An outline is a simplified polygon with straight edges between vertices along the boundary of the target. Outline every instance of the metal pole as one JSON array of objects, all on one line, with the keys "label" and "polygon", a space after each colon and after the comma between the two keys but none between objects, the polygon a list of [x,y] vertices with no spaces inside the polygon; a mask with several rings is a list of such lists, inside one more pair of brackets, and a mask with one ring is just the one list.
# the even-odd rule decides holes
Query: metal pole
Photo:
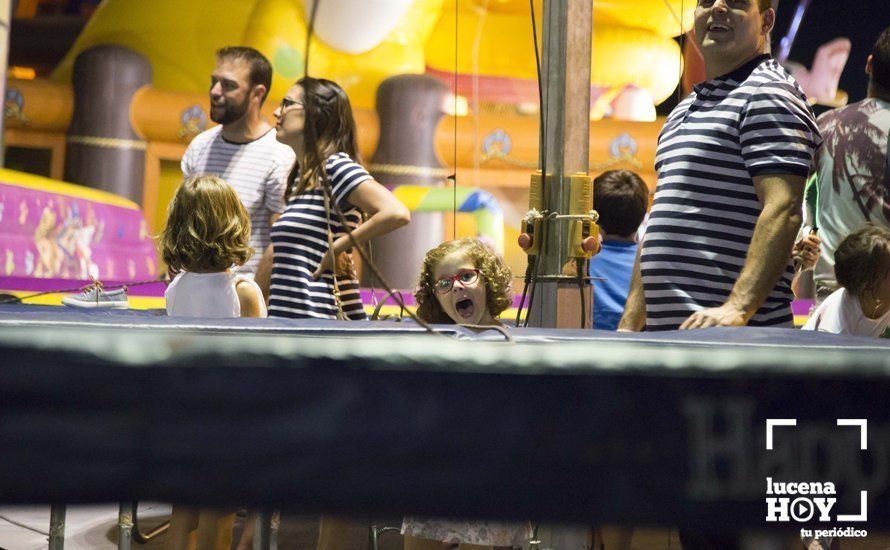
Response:
[{"label": "metal pole", "polygon": [[[545,122],[540,138],[541,166],[545,164],[549,185],[545,186],[546,209],[551,213],[567,214],[570,210],[569,175],[588,172],[591,53],[592,41],[592,0],[548,0],[544,2],[542,64],[543,111]],[[570,275],[575,269],[575,263],[568,255],[568,220],[545,220],[535,302],[529,312],[529,325],[539,327],[579,327],[581,308],[577,279]],[[539,548],[584,548],[588,546],[588,528],[552,525],[541,525],[538,530]]]},{"label": "metal pole", "polygon": [[[12,17],[13,3],[11,0],[0,0],[0,96],[5,104],[8,66],[9,42],[9,34]],[[0,116],[0,169],[5,165],[5,117]]]},{"label": "metal pole", "polygon": [[253,538],[253,550],[271,550],[272,546],[271,535],[271,525],[273,512],[266,510],[261,510],[256,516],[256,523]]},{"label": "metal pole", "polygon": [[[545,127],[540,139],[542,152],[546,149],[546,167],[549,183],[548,189],[545,193],[549,212],[568,213],[570,209],[569,176],[576,173],[588,174],[591,54],[592,40],[592,0],[548,0],[544,5],[542,69]],[[568,255],[568,220],[546,220],[536,292],[538,296],[530,312],[530,325],[540,327],[579,327],[581,309],[575,263]]]},{"label": "metal pole", "polygon": [[781,39],[779,52],[776,58],[779,62],[783,62],[787,61],[791,49],[798,33],[802,21],[811,0],[800,0],[793,16],[792,22],[786,35]]},{"label": "metal pole", "polygon": [[132,545],[132,533],[134,522],[133,522],[136,511],[136,502],[122,502],[119,506],[118,529],[118,550],[130,550]]},{"label": "metal pole", "polygon": [[48,550],[64,550],[66,511],[65,505],[51,505],[50,526],[48,541]]}]

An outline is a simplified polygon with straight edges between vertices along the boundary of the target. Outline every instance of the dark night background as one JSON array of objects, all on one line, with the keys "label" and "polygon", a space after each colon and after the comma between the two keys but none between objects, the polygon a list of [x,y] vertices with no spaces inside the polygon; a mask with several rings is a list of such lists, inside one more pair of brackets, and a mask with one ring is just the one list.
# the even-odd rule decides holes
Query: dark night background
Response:
[{"label": "dark night background", "polygon": [[[848,92],[851,103],[865,99],[867,89],[868,77],[864,72],[865,62],[874,42],[882,30],[890,24],[890,0],[811,0],[810,4],[788,58],[810,67],[817,49],[820,45],[838,37],[845,37],[851,40],[852,48],[850,56],[841,77],[839,88]],[[798,0],[780,0],[777,16],[777,21],[773,35],[773,52],[778,51],[779,41],[788,31]]]},{"label": "dark night background", "polygon": [[[821,45],[837,37],[846,37],[852,41],[852,50],[840,80],[839,88],[847,92],[851,103],[864,99],[867,91],[868,78],[864,71],[865,62],[874,42],[881,31],[890,24],[890,0],[811,0],[788,58],[810,68],[817,48]],[[773,33],[773,52],[778,53],[780,39],[787,33],[799,0],[779,0],[777,20]],[[676,104],[676,100],[670,99],[659,106],[658,113],[666,116]],[[813,109],[818,113],[824,112],[827,107],[817,106]]]}]

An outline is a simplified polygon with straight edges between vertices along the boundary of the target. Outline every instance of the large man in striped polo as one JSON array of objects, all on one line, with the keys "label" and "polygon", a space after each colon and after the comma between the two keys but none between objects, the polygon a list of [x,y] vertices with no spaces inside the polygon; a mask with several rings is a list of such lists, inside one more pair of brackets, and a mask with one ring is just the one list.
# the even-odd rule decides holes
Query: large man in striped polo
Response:
[{"label": "large man in striped polo", "polygon": [[620,330],[660,330],[700,328],[715,326],[792,326],[790,281],[793,274],[790,254],[801,219],[802,193],[814,151],[820,140],[814,117],[797,82],[769,55],[768,37],[776,16],[769,0],[699,0],[695,12],[695,37],[704,58],[707,80],[701,84],[671,112],[659,137],[656,161],[658,183],[650,216]]}]

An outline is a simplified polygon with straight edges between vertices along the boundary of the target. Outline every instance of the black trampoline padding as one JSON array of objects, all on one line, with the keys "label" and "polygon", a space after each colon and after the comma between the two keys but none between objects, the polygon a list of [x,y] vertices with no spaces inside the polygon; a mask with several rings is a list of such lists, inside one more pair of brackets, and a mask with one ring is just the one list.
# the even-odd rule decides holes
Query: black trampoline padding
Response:
[{"label": "black trampoline padding", "polygon": [[[0,500],[11,503],[147,500],[265,506],[301,512],[405,513],[604,522],[764,527],[766,480],[833,482],[839,491],[836,513],[858,513],[860,492],[867,491],[869,521],[856,527],[890,527],[888,476],[890,457],[890,346],[880,341],[771,329],[718,329],[654,335],[620,335],[592,331],[514,330],[518,343],[506,343],[495,331],[477,335],[465,329],[445,326],[446,336],[421,335],[413,324],[383,323],[171,320],[162,316],[0,310]],[[768,418],[796,419],[797,426],[776,428],[774,450],[765,449],[765,423]],[[858,428],[837,425],[837,418],[868,420],[867,450],[860,450]]]}]

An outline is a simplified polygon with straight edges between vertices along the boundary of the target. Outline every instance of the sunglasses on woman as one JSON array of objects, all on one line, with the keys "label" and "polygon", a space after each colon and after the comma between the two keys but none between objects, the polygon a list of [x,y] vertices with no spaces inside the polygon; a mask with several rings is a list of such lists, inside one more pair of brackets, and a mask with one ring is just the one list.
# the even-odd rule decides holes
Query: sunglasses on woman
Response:
[{"label": "sunglasses on woman", "polygon": [[281,101],[279,108],[281,112],[293,107],[299,106],[300,108],[304,108],[304,104],[299,101],[285,97]]}]

